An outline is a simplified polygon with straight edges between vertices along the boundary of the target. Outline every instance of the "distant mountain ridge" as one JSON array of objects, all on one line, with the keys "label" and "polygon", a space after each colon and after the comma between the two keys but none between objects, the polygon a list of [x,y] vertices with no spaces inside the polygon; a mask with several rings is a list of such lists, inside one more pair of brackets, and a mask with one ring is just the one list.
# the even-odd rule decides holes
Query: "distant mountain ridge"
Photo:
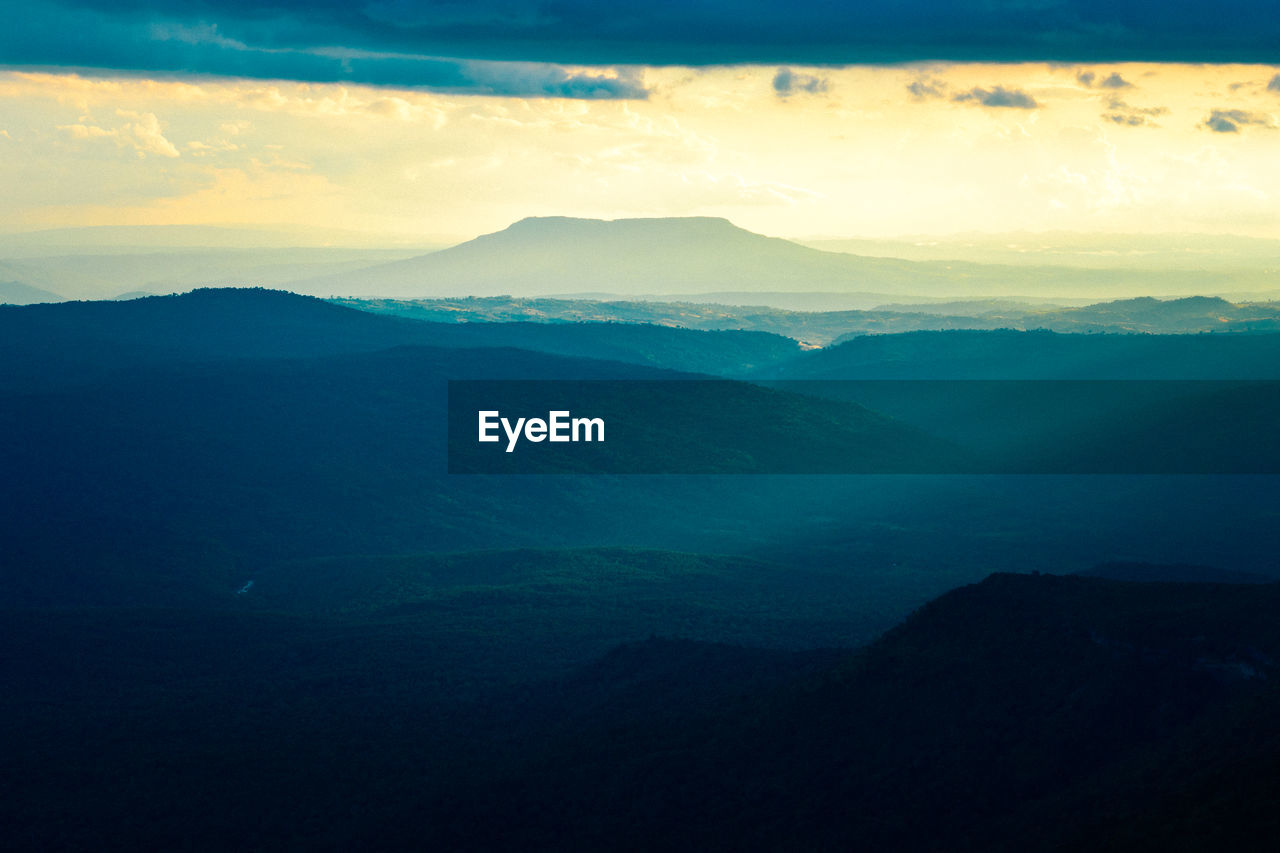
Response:
[{"label": "distant mountain ridge", "polygon": [[520,220],[507,228],[430,255],[298,283],[305,291],[382,295],[387,296],[541,294],[597,290],[616,292],[701,292],[766,280],[774,281],[776,289],[794,289],[807,282],[811,291],[815,282],[832,286],[850,282],[844,256],[809,249],[782,239],[766,237],[741,229],[722,219],[702,217],[646,219],[597,220],[562,217],[536,217]]},{"label": "distant mountain ridge", "polygon": [[[687,328],[764,331],[787,336],[810,345],[824,346],[869,334],[890,334],[914,331],[956,329],[1019,330],[1046,329],[1058,332],[1172,334],[1207,332],[1280,332],[1280,303],[1250,303],[1238,305],[1216,297],[1192,297],[1164,300],[1145,297],[1092,304],[1078,307],[1040,306],[1003,300],[977,300],[964,303],[921,304],[849,309],[787,310],[773,304],[728,304],[703,301],[694,297],[672,301],[574,297],[570,298],[500,296],[422,299],[333,298],[334,302],[372,312],[445,323],[539,322],[547,323],[586,322],[646,323]],[[761,294],[762,300],[771,299],[777,294]]]},{"label": "distant mountain ridge", "polygon": [[1280,334],[1067,334],[1047,331],[963,330],[921,331],[887,335],[862,335],[758,372],[755,378],[804,380],[881,379],[1280,379]]},{"label": "distant mountain ridge", "polygon": [[22,305],[63,301],[63,297],[53,292],[16,281],[0,281],[0,304],[9,304]]},{"label": "distant mountain ridge", "polygon": [[1184,294],[1265,289],[1275,283],[1260,274],[1192,271],[1092,270],[1062,267],[1006,266],[955,261],[914,261],[828,252],[747,231],[723,219],[703,217],[602,220],[532,216],[504,229],[429,255],[289,282],[288,287],[299,292],[353,296],[418,297],[607,293],[629,295],[773,292],[871,292],[909,296],[1089,295],[1102,297],[1146,293]]}]

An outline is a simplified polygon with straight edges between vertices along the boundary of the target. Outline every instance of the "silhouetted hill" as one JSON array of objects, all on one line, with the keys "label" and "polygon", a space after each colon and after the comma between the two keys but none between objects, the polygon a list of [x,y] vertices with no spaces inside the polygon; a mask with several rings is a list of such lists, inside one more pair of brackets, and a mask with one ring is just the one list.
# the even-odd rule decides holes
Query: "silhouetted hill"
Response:
[{"label": "silhouetted hill", "polygon": [[[105,836],[138,847],[293,845],[419,849],[424,840],[449,849],[886,850],[1256,850],[1274,825],[1274,798],[1280,791],[1280,695],[1272,682],[1280,648],[1280,585],[1134,584],[1079,577],[996,575],[933,601],[864,650],[793,653],[663,639],[629,643],[572,672],[533,683],[460,693],[438,662],[449,649],[413,621],[331,621],[278,614],[150,611],[7,612],[0,624],[6,647],[21,652],[0,657],[0,738],[8,761],[0,817],[18,847],[80,846]],[[509,653],[520,655],[519,632],[507,634]]]},{"label": "silhouetted hill", "polygon": [[0,308],[0,387],[39,389],[67,383],[87,384],[118,370],[153,364],[251,358],[289,358],[372,351],[403,345],[455,347],[521,347],[567,355],[620,360],[674,369],[719,373],[738,373],[788,358],[799,351],[794,341],[778,336],[752,332],[709,332],[639,325],[579,324],[551,328],[540,324],[434,324],[358,311],[310,297],[264,289],[209,289],[172,296],[142,298],[121,302],[82,302]]},{"label": "silhouetted hill", "polygon": [[408,343],[423,343],[422,326],[394,318],[376,317],[312,298],[286,292],[256,289],[204,289],[184,294],[117,301],[76,302],[0,309],[0,328],[5,349],[30,359],[66,352],[89,363],[98,356],[118,353],[121,361],[128,357],[157,361],[178,359],[187,361],[226,358],[294,357],[377,349]]},{"label": "silhouetted hill", "polygon": [[[1000,328],[1030,330],[1041,329],[1072,333],[1111,333],[1182,334],[1206,332],[1274,332],[1280,330],[1280,306],[1266,302],[1233,303],[1217,297],[1190,296],[1185,298],[1163,299],[1140,297],[1069,307],[1001,303],[995,300],[910,306],[882,306],[882,312],[894,307],[899,312],[922,312],[938,315],[934,328]],[[903,322],[913,314],[907,313],[900,318],[887,314],[885,331],[911,331]],[[855,327],[838,343],[860,333]],[[968,326],[956,324],[961,317],[970,317]]]},{"label": "silhouetted hill", "polygon": [[1280,311],[1274,303],[1233,303],[1217,297],[1191,296],[1178,299],[1132,298],[1074,307],[1038,308],[1026,305],[983,308],[980,302],[970,308],[978,328],[1047,329],[1059,332],[1092,333],[1113,333],[1120,332],[1168,335],[1207,332],[1274,332],[1280,330]]},{"label": "silhouetted hill", "polygon": [[1154,317],[1162,319],[1177,317],[1190,318],[1219,317],[1233,312],[1237,306],[1221,298],[1215,297],[1194,296],[1172,300],[1161,300],[1150,297],[1141,297],[1098,304],[1076,309],[1076,313],[1084,314],[1105,315],[1111,314],[1138,319],[1146,317]]},{"label": "silhouetted hill", "polygon": [[1280,334],[1232,335],[1101,335],[1061,334],[1045,331],[978,331],[956,330],[861,336],[828,348],[809,352],[784,364],[757,372],[760,378],[783,379],[1280,379]]},{"label": "silhouetted hill", "polygon": [[[1280,790],[1280,739],[1273,724],[1280,714],[1280,697],[1269,682],[1280,643],[1272,613],[1280,601],[1280,586],[1124,585],[1095,579],[1005,575],[952,592],[923,608],[868,649],[821,674],[746,699],[726,685],[710,713],[704,704],[620,727],[604,719],[593,727],[578,720],[494,787],[473,788],[480,806],[458,817],[459,834],[498,849],[511,837],[531,848],[611,846],[621,837],[636,849],[854,849],[935,850],[1216,849],[1223,839],[1266,839],[1272,816],[1265,804]],[[523,816],[517,821],[462,835],[487,808]],[[649,691],[661,691],[663,676],[655,676]]]}]

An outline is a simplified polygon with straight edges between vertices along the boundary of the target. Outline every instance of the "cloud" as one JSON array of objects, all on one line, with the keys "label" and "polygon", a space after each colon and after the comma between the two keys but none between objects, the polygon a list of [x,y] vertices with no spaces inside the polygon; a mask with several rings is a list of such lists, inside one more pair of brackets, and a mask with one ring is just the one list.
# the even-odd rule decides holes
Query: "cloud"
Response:
[{"label": "cloud", "polygon": [[98,138],[115,138],[117,135],[116,131],[110,131],[100,127],[96,126],[81,124],[74,124],[70,125],[60,125],[57,129],[67,134],[73,139],[82,140]]},{"label": "cloud", "polygon": [[1280,74],[1277,74],[1272,77],[1267,86],[1267,90],[1273,92],[1280,92]]},{"label": "cloud", "polygon": [[1077,74],[1077,80],[1083,85],[1089,88],[1098,88],[1114,90],[1133,88],[1133,84],[1127,81],[1118,73],[1114,72],[1104,78],[1099,79],[1098,75],[1092,71],[1082,71]]},{"label": "cloud", "polygon": [[1117,98],[1113,98],[1108,105],[1108,111],[1102,114],[1102,118],[1107,121],[1124,126],[1135,127],[1149,126],[1158,127],[1157,123],[1151,119],[1169,113],[1168,108],[1161,106],[1145,108],[1132,106]]},{"label": "cloud", "polygon": [[162,134],[162,125],[154,113],[140,113],[118,109],[117,115],[133,120],[120,128],[122,135],[142,154],[151,154],[172,158],[180,156],[176,147]]},{"label": "cloud", "polygon": [[[0,56],[8,67],[88,70],[414,86],[463,92],[562,97],[642,97],[634,87],[614,82],[612,75],[566,69],[644,65],[783,64],[807,65],[890,64],[929,60],[1016,62],[1167,61],[1264,64],[1274,62],[1280,27],[1273,0],[1223,0],[1219,4],[1174,0],[1157,5],[1150,0],[903,0],[897,3],[798,4],[781,0],[703,0],[610,6],[592,0],[387,0],[50,0],[9,4],[0,37]],[[547,89],[531,86],[519,74],[504,87],[471,79],[467,61],[535,63],[560,67],[568,79]]]},{"label": "cloud", "polygon": [[945,81],[933,77],[918,79],[907,85],[907,90],[915,100],[927,100],[941,98],[945,96],[947,88]]},{"label": "cloud", "polygon": [[1270,128],[1276,127],[1270,115],[1237,109],[1226,110],[1213,110],[1210,115],[1200,126],[1217,133],[1239,133],[1242,126],[1260,126]]},{"label": "cloud", "polygon": [[784,98],[800,92],[811,94],[821,94],[827,92],[829,87],[829,81],[825,78],[793,72],[790,68],[783,67],[778,69],[772,81],[773,88],[779,97]]},{"label": "cloud", "polygon": [[1037,108],[1038,104],[1031,95],[1019,89],[1008,89],[998,85],[990,89],[976,87],[967,92],[961,93],[951,97],[954,102],[973,102],[986,107],[1002,108],[1032,109]]},{"label": "cloud", "polygon": [[176,147],[163,135],[163,126],[155,114],[117,110],[117,116],[130,120],[120,126],[109,129],[100,126],[81,123],[60,126],[56,128],[74,140],[110,139],[123,148],[131,148],[141,158],[149,154],[169,158],[178,158],[180,154]]}]

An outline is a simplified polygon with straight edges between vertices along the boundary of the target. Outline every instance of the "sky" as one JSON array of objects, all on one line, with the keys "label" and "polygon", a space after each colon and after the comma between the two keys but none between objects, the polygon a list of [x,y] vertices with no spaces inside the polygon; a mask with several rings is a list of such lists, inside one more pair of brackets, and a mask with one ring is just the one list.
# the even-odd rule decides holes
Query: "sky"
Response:
[{"label": "sky", "polygon": [[1261,2],[1207,4],[998,0],[899,3],[653,2],[642,7],[566,0],[551,2],[172,2],[168,0],[65,0],[11,9],[0,45],[0,230],[131,224],[293,225],[367,233],[370,240],[450,242],[497,230],[525,216],[722,216],[761,234],[813,238],[1039,231],[1232,233],[1280,239],[1280,68],[1266,63],[1280,39],[1280,16]]}]

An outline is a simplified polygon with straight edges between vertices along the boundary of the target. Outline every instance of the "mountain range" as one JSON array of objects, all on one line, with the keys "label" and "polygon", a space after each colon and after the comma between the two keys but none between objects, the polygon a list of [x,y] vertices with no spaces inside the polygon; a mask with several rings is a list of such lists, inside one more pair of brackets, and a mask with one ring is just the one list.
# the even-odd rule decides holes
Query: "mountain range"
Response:
[{"label": "mountain range", "polygon": [[[1243,425],[1268,454],[1277,410],[1243,421],[1244,405],[1276,376],[1280,334],[1128,335],[976,330],[860,336],[820,350],[764,331],[708,331],[635,322],[436,322],[379,314],[281,290],[204,288],[177,296],[0,307],[0,831],[12,850],[82,849],[875,850],[983,851],[1253,849],[1273,838],[1280,748],[1276,681],[1280,485],[1273,476],[845,475],[830,472],[836,451],[998,450],[1029,428],[1068,434],[1128,459],[1135,440],[1156,446],[1171,420],[1239,453],[1218,430]],[[696,405],[820,453],[808,475],[719,474],[449,473],[450,382],[479,379],[632,383],[693,388]],[[686,459],[716,471],[753,470],[734,434],[696,435],[679,444],[685,412],[660,395],[636,446],[656,460]],[[1141,387],[1193,390],[1146,405]]]}]

